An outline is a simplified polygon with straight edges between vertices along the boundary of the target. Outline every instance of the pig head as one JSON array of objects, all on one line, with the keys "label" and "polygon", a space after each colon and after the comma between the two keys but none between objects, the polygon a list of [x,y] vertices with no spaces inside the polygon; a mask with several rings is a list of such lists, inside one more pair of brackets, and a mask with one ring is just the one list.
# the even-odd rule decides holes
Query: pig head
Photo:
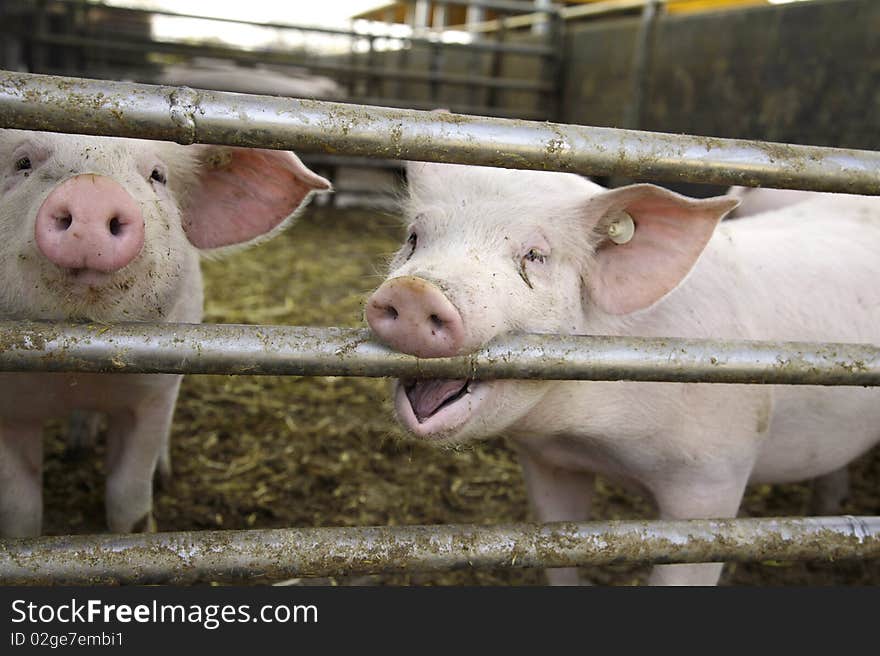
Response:
[{"label": "pig head", "polygon": [[[391,262],[389,279],[366,301],[365,317],[377,336],[395,349],[421,357],[446,357],[472,352],[494,337],[509,332],[582,334],[590,324],[584,303],[595,305],[602,315],[623,315],[653,304],[687,275],[720,218],[736,204],[730,199],[692,200],[647,184],[610,192],[578,175],[486,169],[453,165],[410,164],[409,195],[404,212],[409,220],[406,242]],[[463,441],[486,433],[498,433],[517,423],[553,384],[539,381],[431,381],[401,381],[394,390],[397,415],[411,433],[437,440]],[[639,218],[639,243],[618,246],[613,259],[605,256],[603,233],[624,208]],[[673,218],[680,209],[689,212],[697,229],[688,232]],[[661,243],[684,238],[671,258]],[[665,257],[669,265],[662,275],[655,266]]]},{"label": "pig head", "polygon": [[[163,142],[6,130],[0,131],[0,318],[6,320],[140,321],[201,322],[203,299],[199,257],[258,242],[282,230],[315,191],[329,189],[329,183],[306,168],[294,154],[288,152],[208,146],[183,146]],[[151,479],[158,460],[167,463],[168,434],[181,376],[167,375],[6,374],[0,375],[0,534],[7,536],[37,535],[41,530],[40,431],[46,418],[63,418],[76,410],[108,414],[107,512],[110,529],[119,532],[151,529]]]}]

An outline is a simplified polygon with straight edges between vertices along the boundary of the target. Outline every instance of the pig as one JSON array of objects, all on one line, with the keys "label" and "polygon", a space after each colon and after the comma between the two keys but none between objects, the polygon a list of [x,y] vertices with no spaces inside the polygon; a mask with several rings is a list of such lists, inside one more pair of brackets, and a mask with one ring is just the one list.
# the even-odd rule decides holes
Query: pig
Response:
[{"label": "pig", "polygon": [[[727,339],[875,342],[880,334],[880,208],[879,199],[855,196],[822,196],[754,217],[718,224],[739,202],[728,196],[694,200],[648,183],[608,189],[573,174],[410,162],[403,210],[408,237],[390,263],[388,277],[365,301],[365,317],[377,339],[395,350],[425,359],[468,354],[509,332]],[[533,512],[538,522],[588,520],[596,473],[651,498],[661,519],[735,518],[747,483],[788,483],[834,473],[880,440],[880,393],[873,388],[613,381],[462,380],[394,380],[392,392],[397,419],[412,437],[440,447],[498,435],[506,436],[518,454]],[[657,565],[651,572],[649,584],[716,585],[723,563]],[[547,571],[551,584],[577,584],[577,570],[564,567]]]},{"label": "pig", "polygon": [[726,218],[730,219],[751,216],[822,197],[823,193],[799,190],[768,188],[756,188],[740,186],[733,186],[727,190],[726,195],[734,197],[740,201],[740,205],[729,213]]},{"label": "pig", "polygon": [[[330,189],[330,182],[307,169],[294,154],[280,151],[212,146],[183,146],[167,142],[9,130],[0,130],[0,268],[0,319],[108,322],[201,322],[204,307],[199,255],[220,254],[270,237],[285,228],[316,191]],[[44,373],[0,373],[0,536],[11,537],[39,536],[42,528],[41,431],[45,420],[101,412],[107,419],[106,516],[109,529],[118,533],[156,530],[152,510],[152,479],[158,460],[168,467],[168,435],[181,379],[179,375]]]}]

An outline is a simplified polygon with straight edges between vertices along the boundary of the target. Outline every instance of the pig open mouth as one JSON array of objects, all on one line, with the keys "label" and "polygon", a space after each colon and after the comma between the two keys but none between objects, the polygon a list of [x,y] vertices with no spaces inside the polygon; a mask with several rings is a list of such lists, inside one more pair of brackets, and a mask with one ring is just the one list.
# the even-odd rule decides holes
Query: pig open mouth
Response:
[{"label": "pig open mouth", "polygon": [[471,380],[424,380],[403,382],[404,389],[413,411],[418,421],[422,423],[445,407],[454,403],[468,393]]},{"label": "pig open mouth", "polygon": [[478,404],[482,402],[488,392],[489,385],[482,382],[469,379],[428,379],[424,380],[402,380],[397,382],[395,397],[398,416],[407,428],[417,436],[437,438],[441,435],[447,436],[460,427],[470,418]]}]

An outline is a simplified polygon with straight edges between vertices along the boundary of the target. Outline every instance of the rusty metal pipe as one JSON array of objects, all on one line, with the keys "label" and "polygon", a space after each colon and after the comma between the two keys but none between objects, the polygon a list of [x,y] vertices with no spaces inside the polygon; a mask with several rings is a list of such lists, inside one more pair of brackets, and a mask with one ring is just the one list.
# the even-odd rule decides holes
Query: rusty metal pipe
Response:
[{"label": "rusty metal pipe", "polygon": [[36,584],[127,584],[184,583],[377,573],[505,567],[564,567],[618,563],[678,563],[768,560],[836,560],[880,557],[880,518],[843,516],[815,518],[767,518],[665,521],[626,521],[483,526],[473,525],[314,528],[117,535],[89,535],[0,540],[0,583],[7,585]]},{"label": "rusty metal pipe", "polygon": [[497,379],[501,378],[793,384],[880,386],[880,347],[862,344],[827,344],[601,336],[509,335],[470,355],[449,358],[421,359],[395,352],[374,341],[369,330],[280,326],[144,323],[104,325],[33,322],[0,322],[0,371],[227,374]]},{"label": "rusty metal pipe", "polygon": [[188,144],[195,142],[334,153],[392,159],[417,160],[622,176],[629,178],[800,189],[833,192],[880,195],[880,156],[878,152],[670,134],[428,112],[141,84],[5,72],[0,73],[0,126],[6,127],[167,140]]}]

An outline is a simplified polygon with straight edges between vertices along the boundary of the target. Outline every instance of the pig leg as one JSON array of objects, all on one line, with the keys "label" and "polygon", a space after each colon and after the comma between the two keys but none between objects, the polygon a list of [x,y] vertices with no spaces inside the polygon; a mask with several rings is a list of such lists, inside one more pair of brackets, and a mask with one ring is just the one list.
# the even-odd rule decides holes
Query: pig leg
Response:
[{"label": "pig leg", "polygon": [[[664,481],[662,489],[656,490],[654,494],[660,513],[660,518],[667,520],[691,519],[732,518],[737,515],[749,473],[743,472],[726,480],[715,477],[702,480],[689,477],[678,480]],[[654,567],[648,582],[649,585],[668,585],[705,586],[716,585],[723,569],[723,563],[706,563],[704,564],[684,564],[658,565]]]},{"label": "pig leg", "polygon": [[34,537],[40,535],[42,526],[42,425],[39,421],[34,423],[5,425],[0,426],[0,534],[4,537]]},{"label": "pig leg", "polygon": [[841,468],[814,480],[812,486],[811,515],[835,515],[841,512],[843,503],[849,495],[849,477],[848,468],[845,466]]},{"label": "pig leg", "polygon": [[108,434],[108,469],[106,493],[106,505],[108,525],[111,532],[119,533],[156,531],[152,511],[152,484],[157,463],[167,444],[180,381],[179,377],[170,387],[148,398],[129,411],[112,414],[109,419]]},{"label": "pig leg", "polygon": [[[539,522],[568,521],[584,521],[589,518],[594,488],[595,476],[591,473],[570,471],[555,467],[520,451],[519,457],[524,474],[524,478],[533,513]],[[545,571],[550,586],[581,585],[577,568],[550,568]]]},{"label": "pig leg", "polygon": [[170,452],[170,430],[164,441],[158,457],[157,468],[155,479],[155,485],[158,490],[169,490],[172,478],[172,470]]},{"label": "pig leg", "polygon": [[[76,459],[94,450],[101,428],[101,417],[99,413],[81,410],[77,410],[72,413],[67,426],[67,441],[66,456],[72,459]],[[155,480],[156,489],[167,490],[170,486],[172,473],[169,440],[165,440],[159,455]]]}]

